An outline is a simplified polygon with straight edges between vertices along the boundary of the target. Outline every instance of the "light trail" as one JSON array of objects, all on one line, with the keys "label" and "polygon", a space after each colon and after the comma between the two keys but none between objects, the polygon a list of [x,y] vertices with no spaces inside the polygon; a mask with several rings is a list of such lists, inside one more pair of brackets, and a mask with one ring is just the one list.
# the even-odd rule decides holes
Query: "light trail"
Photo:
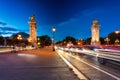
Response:
[{"label": "light trail", "polygon": [[90,64],[84,61],[77,57],[73,56],[68,53],[66,54],[78,60],[87,65],[100,71],[116,79],[116,80],[120,80],[120,77],[118,77],[107,72],[101,69],[96,66]]},{"label": "light trail", "polygon": [[89,80],[78,70],[68,61],[66,60],[68,59],[66,59],[61,55],[62,51],[58,50],[57,52],[59,55],[69,67],[73,69],[74,73],[77,74],[78,78],[81,80]]}]

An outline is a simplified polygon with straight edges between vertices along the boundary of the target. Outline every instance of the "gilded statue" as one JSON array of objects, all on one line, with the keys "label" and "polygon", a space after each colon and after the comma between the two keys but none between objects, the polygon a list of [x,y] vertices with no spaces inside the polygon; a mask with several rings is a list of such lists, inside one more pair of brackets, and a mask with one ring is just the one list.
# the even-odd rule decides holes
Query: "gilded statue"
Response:
[{"label": "gilded statue", "polygon": [[31,21],[34,22],[35,20],[35,15],[31,15],[33,16],[30,16]]},{"label": "gilded statue", "polygon": [[93,20],[93,24],[97,24],[98,22],[98,20]]}]

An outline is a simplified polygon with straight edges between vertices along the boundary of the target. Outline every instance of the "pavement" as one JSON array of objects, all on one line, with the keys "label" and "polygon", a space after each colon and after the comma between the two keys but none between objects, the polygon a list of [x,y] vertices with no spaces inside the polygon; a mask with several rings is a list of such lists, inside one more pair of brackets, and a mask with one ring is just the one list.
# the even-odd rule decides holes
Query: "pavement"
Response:
[{"label": "pavement", "polygon": [[53,50],[49,48],[43,48],[36,50],[32,50],[22,51],[19,53],[17,53],[13,54],[13,53],[0,56],[1,59],[5,59],[0,61],[0,80],[79,80],[77,76],[74,73],[66,64],[55,51],[51,51]]}]

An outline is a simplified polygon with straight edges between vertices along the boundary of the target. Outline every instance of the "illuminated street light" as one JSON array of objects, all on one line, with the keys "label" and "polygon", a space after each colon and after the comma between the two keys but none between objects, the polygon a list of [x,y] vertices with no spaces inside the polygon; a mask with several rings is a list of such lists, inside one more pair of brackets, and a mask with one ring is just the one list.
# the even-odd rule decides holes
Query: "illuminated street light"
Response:
[{"label": "illuminated street light", "polygon": [[110,40],[108,37],[103,40],[107,42],[108,45]]},{"label": "illuminated street light", "polygon": [[40,48],[41,44],[40,39],[38,36],[37,41],[38,48]]},{"label": "illuminated street light", "polygon": [[21,43],[20,43],[22,39],[22,36],[19,34],[17,37],[18,41],[18,45],[21,45]]},{"label": "illuminated street light", "polygon": [[42,43],[39,42],[37,43],[40,48],[40,44]]},{"label": "illuminated street light", "polygon": [[115,32],[117,35],[119,32],[118,28]]},{"label": "illuminated street light", "polygon": [[81,37],[81,39],[77,41],[77,44],[82,46],[83,44],[83,39]]},{"label": "illuminated street light", "polygon": [[54,26],[52,29],[53,34],[52,41],[52,50],[55,51],[54,44],[54,32],[55,34],[56,28]]},{"label": "illuminated street light", "polygon": [[18,35],[17,38],[18,40],[22,40],[22,36],[20,35]]},{"label": "illuminated street light", "polygon": [[56,30],[55,26],[54,28],[53,26],[52,31],[55,32]]},{"label": "illuminated street light", "polygon": [[32,39],[30,38],[28,38],[28,42],[30,43]]},{"label": "illuminated street light", "polygon": [[119,44],[119,39],[116,39],[115,42],[115,44]]},{"label": "illuminated street light", "polygon": [[[118,29],[114,32],[117,34],[117,38],[118,38],[119,30]],[[119,43],[119,39],[116,39],[115,42],[115,44],[118,44]]]}]

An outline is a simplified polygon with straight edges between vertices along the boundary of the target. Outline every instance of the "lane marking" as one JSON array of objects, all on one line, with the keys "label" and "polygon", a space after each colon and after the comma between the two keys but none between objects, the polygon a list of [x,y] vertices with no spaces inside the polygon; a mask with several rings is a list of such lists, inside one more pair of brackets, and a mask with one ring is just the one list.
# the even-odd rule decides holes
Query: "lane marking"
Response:
[{"label": "lane marking", "polygon": [[110,76],[118,80],[120,80],[120,77],[118,77],[107,72],[101,69],[90,64],[82,60],[80,60],[80,58],[73,56],[68,53],[66,54],[78,60],[87,65],[89,65],[89,66],[94,68]]},{"label": "lane marking", "polygon": [[77,74],[78,78],[81,80],[89,80],[80,72],[69,62],[58,52],[57,51],[58,54],[64,61],[69,67],[73,69],[74,73]]}]

